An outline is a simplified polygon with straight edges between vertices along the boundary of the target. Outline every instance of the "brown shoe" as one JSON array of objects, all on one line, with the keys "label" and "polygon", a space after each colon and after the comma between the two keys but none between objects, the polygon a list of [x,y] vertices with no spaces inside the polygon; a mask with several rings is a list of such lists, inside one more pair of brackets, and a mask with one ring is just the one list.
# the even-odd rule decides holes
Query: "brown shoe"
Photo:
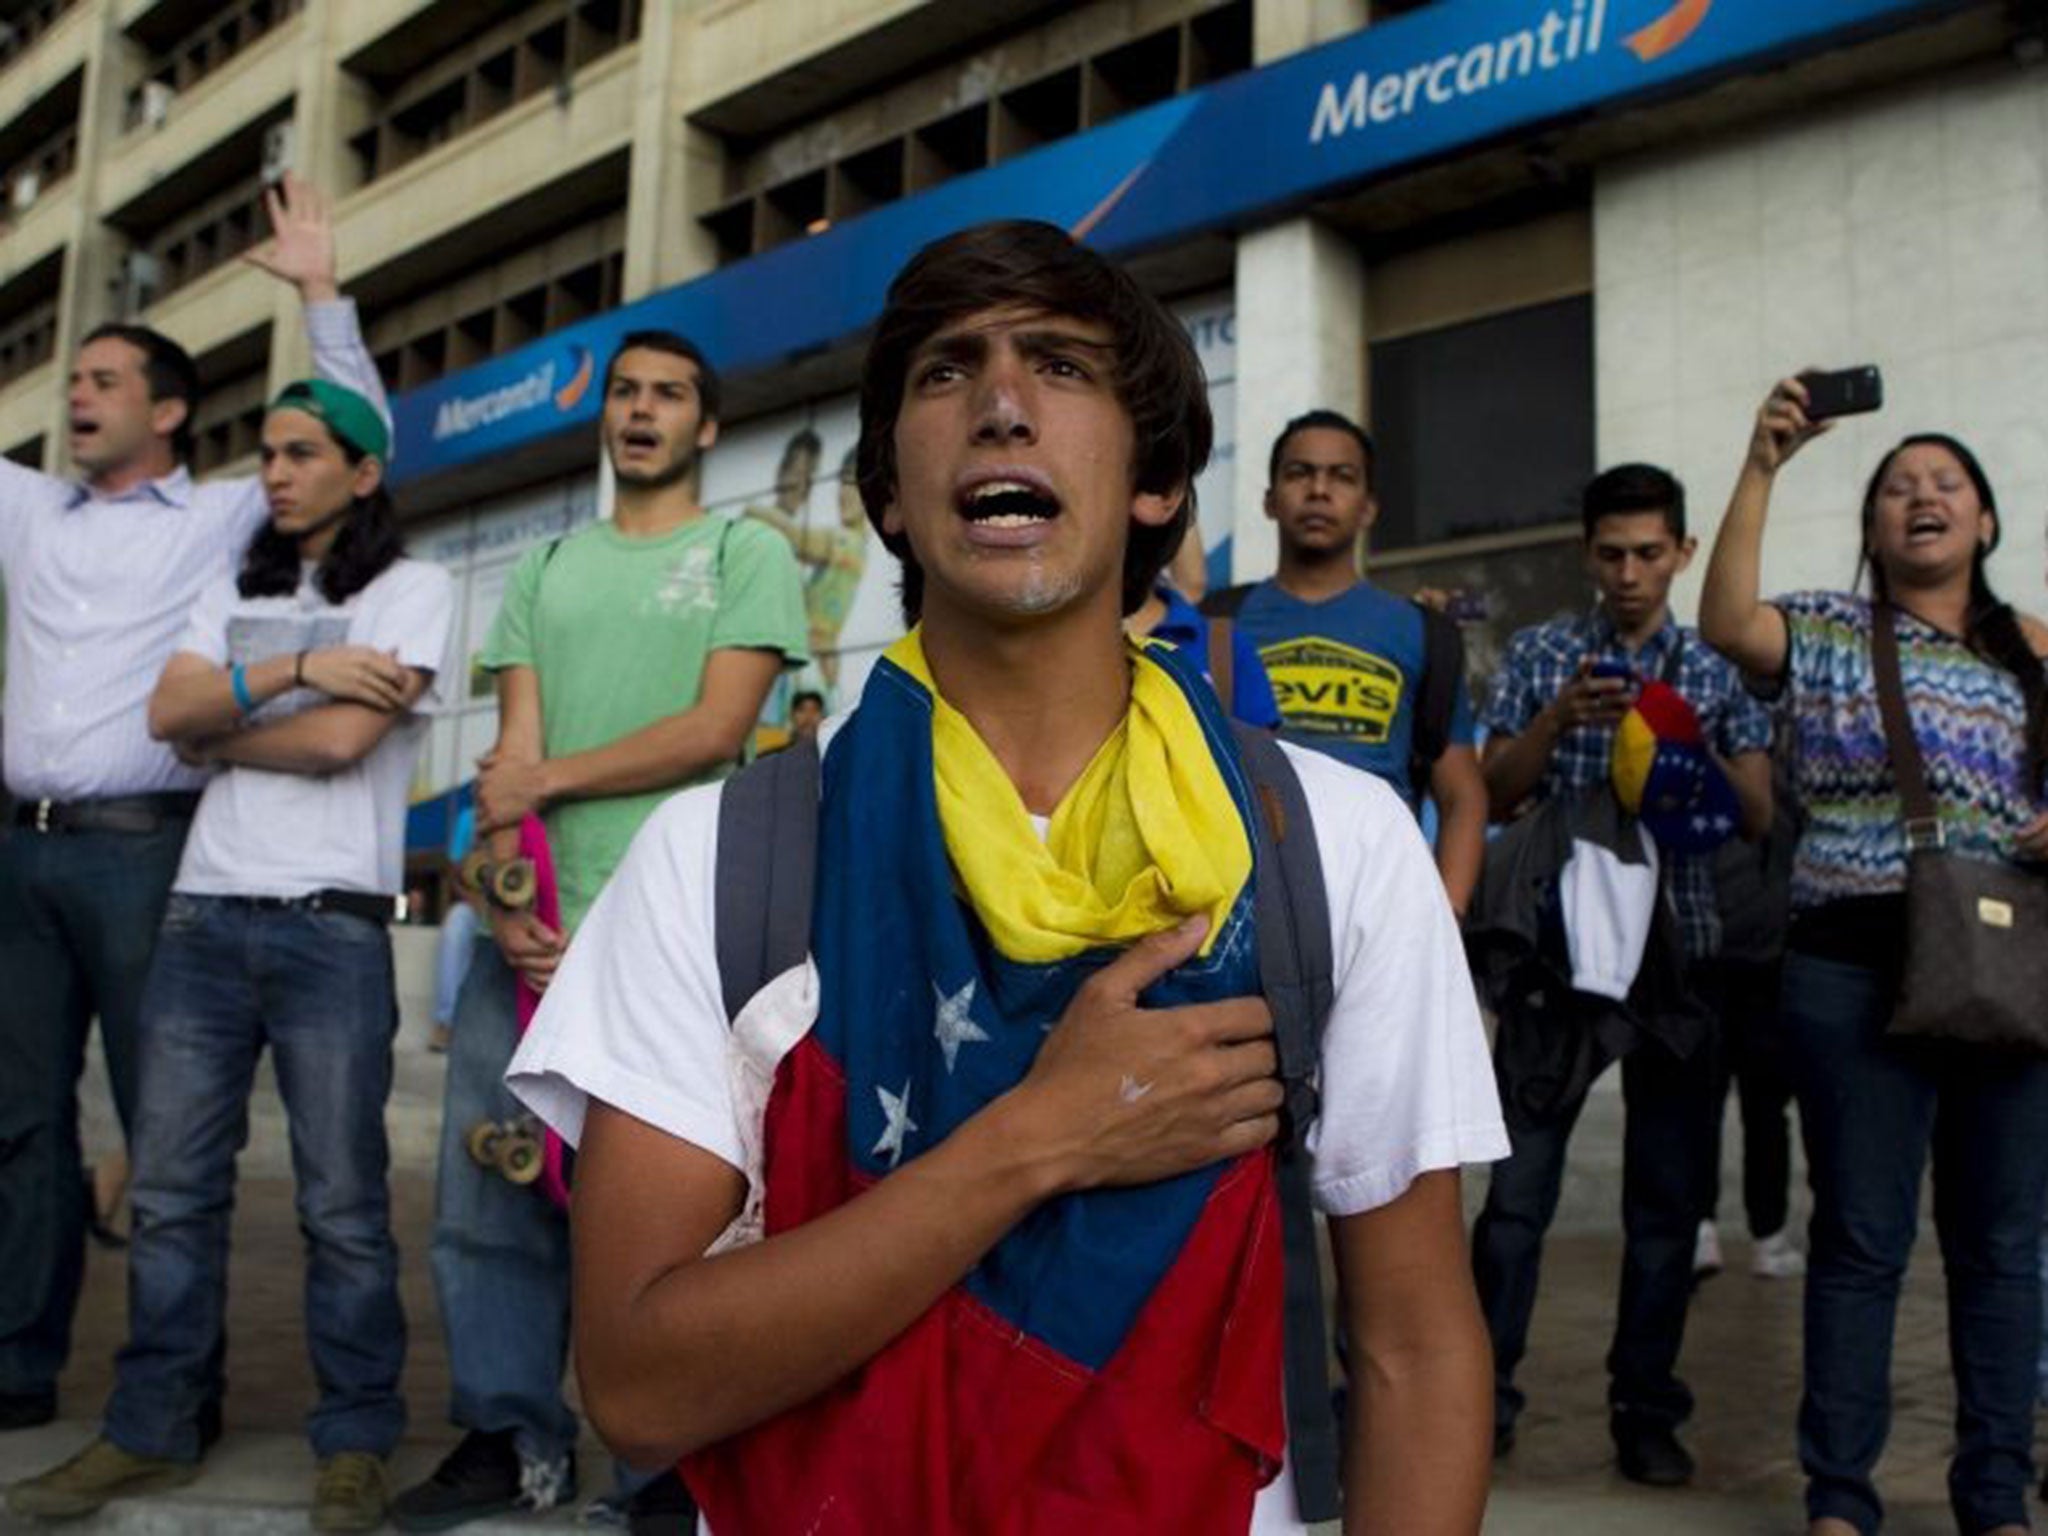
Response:
[{"label": "brown shoe", "polygon": [[312,1530],[323,1532],[362,1532],[375,1530],[385,1522],[389,1498],[382,1459],[369,1452],[341,1452],[320,1463],[310,1517]]},{"label": "brown shoe", "polygon": [[165,1491],[190,1484],[199,1475],[199,1464],[135,1455],[104,1439],[95,1439],[71,1459],[40,1475],[15,1484],[6,1496],[9,1510],[16,1515],[50,1519],[79,1517],[95,1512],[112,1499]]}]

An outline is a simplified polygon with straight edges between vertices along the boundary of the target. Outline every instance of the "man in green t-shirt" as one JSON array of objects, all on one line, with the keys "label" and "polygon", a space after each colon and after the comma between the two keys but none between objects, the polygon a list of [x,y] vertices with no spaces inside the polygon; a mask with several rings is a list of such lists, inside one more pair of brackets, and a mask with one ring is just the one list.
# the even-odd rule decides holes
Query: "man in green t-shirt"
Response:
[{"label": "man in green t-shirt", "polygon": [[533,1187],[520,1188],[474,1162],[466,1146],[471,1126],[521,1115],[501,1082],[517,1038],[516,977],[544,990],[566,945],[650,812],[677,789],[723,776],[738,762],[778,672],[806,661],[806,623],[800,575],[786,540],[760,523],[707,516],[695,498],[698,460],[717,438],[718,377],[693,343],[668,331],[628,333],[607,366],[601,438],[617,484],[613,518],[531,550],[515,570],[481,660],[498,678],[501,729],[477,779],[477,827],[500,858],[515,853],[520,819],[538,812],[548,832],[562,906],[561,932],[526,913],[494,908],[456,1009],[446,1088],[432,1263],[451,1363],[452,1419],[467,1434],[431,1477],[396,1500],[391,1517],[402,1530],[438,1530],[513,1508],[545,1509],[572,1496],[577,1422],[560,1392],[568,1344],[568,1223]]}]

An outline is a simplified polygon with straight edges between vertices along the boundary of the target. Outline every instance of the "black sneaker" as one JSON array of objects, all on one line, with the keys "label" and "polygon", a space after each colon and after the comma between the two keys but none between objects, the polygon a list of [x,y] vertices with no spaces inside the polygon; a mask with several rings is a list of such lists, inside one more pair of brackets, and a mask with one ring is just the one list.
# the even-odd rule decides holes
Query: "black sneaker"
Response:
[{"label": "black sneaker", "polygon": [[471,1431],[440,1464],[428,1480],[402,1493],[390,1506],[389,1518],[398,1529],[410,1532],[432,1532],[450,1529],[473,1520],[518,1509],[545,1510],[574,1495],[573,1451],[559,1466],[528,1465],[519,1454],[512,1431],[487,1432]]},{"label": "black sneaker", "polygon": [[1627,1479],[1647,1486],[1676,1487],[1688,1484],[1694,1475],[1695,1461],[1678,1440],[1671,1425],[1633,1417],[1616,1417],[1611,1424],[1619,1469]]}]

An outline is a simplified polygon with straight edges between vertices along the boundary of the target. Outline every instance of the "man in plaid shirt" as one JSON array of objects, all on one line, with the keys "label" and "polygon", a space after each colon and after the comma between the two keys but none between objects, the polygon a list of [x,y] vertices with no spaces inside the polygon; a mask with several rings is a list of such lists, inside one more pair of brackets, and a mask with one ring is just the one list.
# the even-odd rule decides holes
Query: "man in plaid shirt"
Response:
[{"label": "man in plaid shirt", "polygon": [[[1684,489],[1667,471],[1648,465],[1623,465],[1594,478],[1582,498],[1586,561],[1600,597],[1590,616],[1562,618],[1521,630],[1510,642],[1486,717],[1489,735],[1482,762],[1493,815],[1504,820],[1535,800],[1610,784],[1613,735],[1643,681],[1665,680],[1687,699],[1742,806],[1744,833],[1760,837],[1769,824],[1769,720],[1730,664],[1670,615],[1669,586],[1691,559],[1696,542],[1685,534]],[[1714,1038],[1684,1058],[1648,1037],[1623,1058],[1625,1256],[1615,1335],[1609,1358],[1611,1423],[1621,1472],[1636,1481],[1674,1486],[1689,1481],[1694,1464],[1674,1432],[1692,1410],[1691,1394],[1674,1373],[1691,1289],[1696,1232],[1711,1201],[1718,1150]],[[1556,1209],[1568,1139],[1584,1101],[1581,1093],[1533,1130],[1511,1126],[1512,1156],[1495,1167],[1486,1205],[1473,1234],[1474,1270],[1496,1353],[1496,1455],[1509,1450],[1524,1396],[1513,1384],[1533,1311],[1543,1235]],[[1714,969],[1721,938],[1711,857],[1663,859],[1664,888],[1684,931],[1688,985],[1711,1005],[1719,995]],[[1501,1017],[1502,1033],[1517,1027],[1513,1016]]]}]

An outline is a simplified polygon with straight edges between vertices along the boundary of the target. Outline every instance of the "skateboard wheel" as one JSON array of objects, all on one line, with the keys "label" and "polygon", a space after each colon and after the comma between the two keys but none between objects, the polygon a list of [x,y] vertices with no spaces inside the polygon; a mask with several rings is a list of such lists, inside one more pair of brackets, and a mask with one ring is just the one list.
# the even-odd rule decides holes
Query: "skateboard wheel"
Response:
[{"label": "skateboard wheel", "polygon": [[482,1121],[471,1127],[465,1138],[465,1144],[468,1154],[475,1163],[487,1169],[496,1167],[498,1159],[498,1144],[503,1133],[496,1123],[489,1121]]},{"label": "skateboard wheel", "polygon": [[457,884],[466,892],[472,895],[483,894],[489,867],[488,849],[475,847],[457,865]]},{"label": "skateboard wheel", "polygon": [[533,905],[537,892],[537,883],[532,860],[521,858],[491,867],[488,872],[491,899],[501,907],[512,910],[522,910]]},{"label": "skateboard wheel", "polygon": [[515,1185],[530,1185],[538,1180],[543,1170],[542,1148],[538,1140],[529,1134],[515,1133],[508,1137],[498,1150],[498,1167],[503,1176]]}]

